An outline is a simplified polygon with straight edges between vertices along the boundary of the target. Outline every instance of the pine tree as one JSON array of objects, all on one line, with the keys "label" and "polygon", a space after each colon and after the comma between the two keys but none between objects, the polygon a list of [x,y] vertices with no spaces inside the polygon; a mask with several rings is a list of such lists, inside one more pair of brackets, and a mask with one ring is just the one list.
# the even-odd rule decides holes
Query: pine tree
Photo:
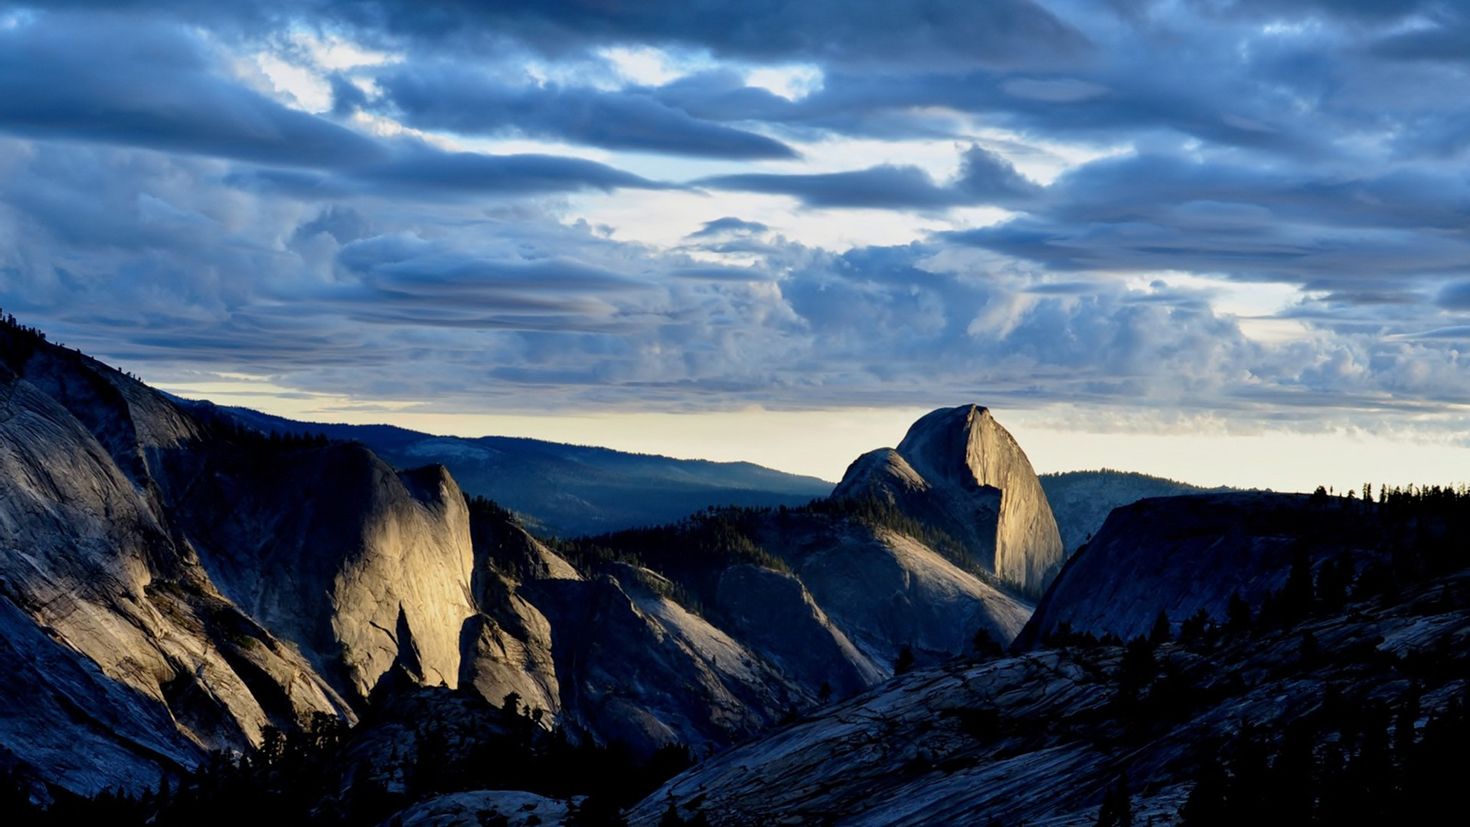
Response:
[{"label": "pine tree", "polygon": [[1161,608],[1154,622],[1149,635],[1149,642],[1154,646],[1159,646],[1172,640],[1173,636],[1170,620],[1166,612]]},{"label": "pine tree", "polygon": [[894,674],[897,675],[905,674],[912,669],[915,663],[915,658],[912,649],[908,644],[901,647],[894,663]]},{"label": "pine tree", "polygon": [[1227,627],[1234,632],[1244,632],[1250,629],[1253,621],[1251,609],[1238,592],[1234,592],[1231,597],[1227,607]]},{"label": "pine tree", "polygon": [[1229,780],[1221,763],[1212,755],[1207,755],[1200,763],[1195,779],[1195,783],[1179,813],[1182,824],[1191,827],[1223,827],[1231,823],[1226,814],[1226,795]]}]

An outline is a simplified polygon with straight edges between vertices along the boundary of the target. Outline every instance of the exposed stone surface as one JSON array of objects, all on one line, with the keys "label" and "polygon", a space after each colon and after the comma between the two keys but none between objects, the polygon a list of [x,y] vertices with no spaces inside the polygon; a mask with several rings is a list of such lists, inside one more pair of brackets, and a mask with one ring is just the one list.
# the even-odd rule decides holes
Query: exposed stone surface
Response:
[{"label": "exposed stone surface", "polygon": [[[185,418],[157,414],[155,404],[132,405],[130,398],[146,397],[131,380],[70,352],[46,349],[33,352],[34,364],[20,364],[15,350],[0,350],[0,538],[0,602],[7,657],[0,745],[27,761],[39,761],[62,784],[87,792],[114,783],[153,783],[161,769],[188,766],[207,750],[257,742],[265,724],[288,724],[313,711],[342,712],[346,707],[300,656],[222,598],[167,520],[147,465],[169,446],[191,438],[195,432]],[[48,387],[77,408],[77,415],[39,387]],[[39,386],[13,371],[24,366]]]},{"label": "exposed stone surface", "polygon": [[1067,563],[1016,642],[1017,647],[1033,646],[1064,621],[1076,632],[1113,633],[1126,640],[1147,633],[1161,610],[1176,624],[1198,611],[1223,621],[1231,596],[1237,594],[1256,610],[1268,594],[1284,586],[1296,553],[1306,552],[1314,567],[1337,555],[1371,556],[1383,540],[1376,511],[1351,501],[1332,499],[1316,504],[1306,495],[1238,492],[1149,499],[1115,510],[1092,541]]},{"label": "exposed stone surface", "polygon": [[866,454],[854,462],[834,492],[833,497],[877,497],[888,501],[921,522],[936,527],[958,541],[972,561],[1027,594],[1040,595],[1063,560],[1064,552],[1058,529],[1038,479],[1023,451],[986,408],[971,405],[936,410],[916,421],[896,450],[884,449]]},{"label": "exposed stone surface", "polygon": [[[625,742],[644,754],[672,742],[703,752],[754,736],[800,709],[850,695],[885,679],[906,647],[924,664],[967,650],[978,631],[1004,643],[1015,635],[1030,608],[925,543],[923,523],[905,531],[864,522],[842,512],[764,512],[755,534],[773,555],[760,564],[718,557],[693,561],[692,583],[674,583],[636,561],[568,561],[498,508],[469,503],[443,466],[396,470],[362,444],[265,438],[208,406],[180,403],[100,363],[6,326],[0,338],[0,649],[11,670],[0,683],[0,762],[21,761],[61,785],[84,793],[116,785],[136,790],[197,763],[207,751],[258,745],[265,727],[295,727],[318,711],[354,720],[385,677],[473,690],[496,705],[509,694],[580,739]],[[1008,480],[1009,449],[980,411],[915,432],[963,433],[961,442],[905,440],[945,506],[995,499],[976,478],[967,488],[934,452],[955,448],[987,479]],[[1008,538],[995,559],[1014,558]]]},{"label": "exposed stone surface", "polygon": [[977,632],[984,632],[1003,646],[1015,637],[1031,612],[1030,606],[961,569],[921,541],[891,529],[864,525],[851,520],[791,519],[777,522],[761,536],[767,548],[787,560],[832,624],[887,676],[904,646],[921,659],[935,660],[968,650]]},{"label": "exposed stone surface", "polygon": [[384,822],[384,827],[466,827],[476,825],[500,825],[504,827],[558,827],[566,823],[572,807],[571,803],[520,791],[473,791],[440,796],[418,804]]},{"label": "exposed stone surface", "polygon": [[[1231,635],[1195,648],[1172,642],[1162,645],[1141,702],[1125,700],[1120,685],[1122,646],[1044,649],[980,663],[955,661],[937,669],[909,673],[804,720],[705,760],[668,782],[632,810],[628,821],[636,827],[657,825],[672,801],[685,819],[699,812],[715,826],[782,824],[883,825],[967,824],[1096,825],[1103,793],[1126,772],[1135,823],[1173,823],[1203,765],[1221,760],[1217,744],[1237,736],[1246,725],[1269,743],[1338,698],[1338,709],[1368,700],[1398,701],[1409,690],[1422,691],[1423,715],[1443,710],[1463,697],[1470,653],[1463,644],[1470,634],[1470,573],[1463,571],[1406,588],[1393,599],[1374,598],[1290,628]],[[1316,656],[1304,658],[1302,641],[1310,633]]]}]

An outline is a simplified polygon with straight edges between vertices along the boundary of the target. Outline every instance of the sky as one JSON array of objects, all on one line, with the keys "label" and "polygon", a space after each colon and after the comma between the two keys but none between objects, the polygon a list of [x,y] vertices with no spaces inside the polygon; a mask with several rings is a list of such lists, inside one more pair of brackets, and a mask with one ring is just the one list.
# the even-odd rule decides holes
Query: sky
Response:
[{"label": "sky", "polygon": [[858,452],[895,443],[921,411],[972,402],[991,407],[1042,471],[1110,466],[1206,483],[1301,489],[1324,483],[1469,481],[1470,314],[1470,9],[1435,0],[887,0],[567,2],[54,0],[43,4],[0,2],[0,308],[170,392],[320,421],[383,422],[454,434],[510,433],[689,457],[743,459],[835,480]]}]

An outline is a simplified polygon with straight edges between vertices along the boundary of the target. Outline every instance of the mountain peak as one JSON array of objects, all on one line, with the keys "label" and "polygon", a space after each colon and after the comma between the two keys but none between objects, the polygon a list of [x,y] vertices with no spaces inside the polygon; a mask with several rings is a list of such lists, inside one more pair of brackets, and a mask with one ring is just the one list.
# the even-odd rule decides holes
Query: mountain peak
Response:
[{"label": "mountain peak", "polygon": [[995,420],[989,408],[973,403],[931,411],[913,424],[896,450],[872,452],[854,462],[833,495],[840,497],[876,496],[894,503],[914,517],[941,527],[963,543],[972,557],[1006,581],[1031,594],[1039,594],[1062,560],[1063,549],[1056,523],[1030,461],[1011,435]]},{"label": "mountain peak", "polygon": [[968,477],[980,483],[979,475],[971,468],[974,452],[973,447],[977,440],[983,440],[986,430],[998,427],[987,408],[973,403],[967,405],[937,409],[922,417],[912,425],[896,450],[908,463],[925,476],[960,481]]}]

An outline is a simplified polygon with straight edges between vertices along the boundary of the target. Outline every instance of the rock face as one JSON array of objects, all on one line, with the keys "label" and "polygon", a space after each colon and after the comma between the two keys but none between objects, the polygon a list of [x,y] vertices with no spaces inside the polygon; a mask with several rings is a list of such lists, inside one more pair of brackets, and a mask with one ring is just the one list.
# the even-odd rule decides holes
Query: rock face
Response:
[{"label": "rock face", "polygon": [[935,410],[914,423],[896,450],[884,449],[866,454],[853,463],[832,495],[836,498],[877,497],[894,505],[917,520],[940,530],[958,542],[973,562],[1026,594],[1039,595],[1062,563],[1064,552],[1058,528],[1036,474],[1018,444],[984,407],[971,405]]},{"label": "rock face", "polygon": [[1161,610],[1176,624],[1199,611],[1223,621],[1232,595],[1238,595],[1255,610],[1269,593],[1283,588],[1297,554],[1305,554],[1313,568],[1338,557],[1363,558],[1384,542],[1378,512],[1353,501],[1332,499],[1317,503],[1305,495],[1242,492],[1148,499],[1114,510],[1094,539],[1068,561],[1014,645],[1023,648],[1034,646],[1064,622],[1075,632],[1116,635],[1125,640],[1147,633]]},{"label": "rock face", "polygon": [[153,785],[161,773],[191,766],[208,750],[258,742],[264,725],[288,725],[312,712],[349,713],[346,706],[303,657],[221,596],[169,519],[152,472],[165,454],[198,437],[197,428],[135,383],[76,354],[17,341],[9,330],[0,332],[0,618],[7,653],[0,725],[0,747],[46,769],[52,779],[72,789],[91,791],[110,784]]},{"label": "rock face", "polygon": [[520,791],[472,791],[441,796],[428,800],[396,815],[386,823],[398,827],[460,827],[464,825],[493,824],[510,827],[559,827],[567,823],[572,807],[570,803]]},{"label": "rock face", "polygon": [[[670,780],[633,809],[627,821],[635,827],[658,825],[671,804],[685,820],[699,814],[717,827],[776,824],[912,825],[939,824],[1096,825],[1104,796],[1126,775],[1134,823],[1178,823],[1179,812],[1197,781],[1242,751],[1242,734],[1249,731],[1263,761],[1281,759],[1294,737],[1319,746],[1349,743],[1364,724],[1360,710],[1381,703],[1412,710],[1407,726],[1462,705],[1470,666],[1470,569],[1460,568],[1438,577],[1403,583],[1388,596],[1374,596],[1307,617],[1294,626],[1220,633],[1205,641],[1160,643],[1141,666],[1118,645],[1063,646],[909,673],[746,744],[713,756]],[[1277,536],[1295,524],[1306,537],[1336,519],[1348,523],[1346,531],[1327,535],[1333,544],[1354,528],[1381,539],[1361,511],[1343,503],[1323,507],[1321,522],[1301,522],[1303,502],[1263,503],[1262,521],[1236,528],[1237,536]],[[1093,589],[1122,610],[1122,601],[1177,588],[1177,570],[1096,569]],[[1182,507],[1199,517],[1218,514],[1201,536],[1253,510],[1248,502],[1191,497]],[[1226,549],[1248,571],[1257,560],[1274,572],[1266,549],[1236,544]],[[1140,520],[1159,517],[1166,501],[1152,501],[1134,515]],[[1392,555],[1380,544],[1366,553],[1383,562]],[[1072,563],[1053,588],[1053,594],[1071,577]],[[1154,538],[1179,530],[1184,523],[1172,522]],[[1350,774],[1348,785],[1369,783]],[[1421,738],[1435,728],[1420,723]],[[1092,556],[1092,544],[1075,562]]]},{"label": "rock face", "polygon": [[938,660],[968,650],[978,632],[1003,645],[1013,639],[1030,615],[1030,606],[960,568],[922,540],[891,527],[867,525],[859,521],[790,517],[772,521],[761,535],[764,547],[786,560],[830,622],[871,662],[888,674],[904,647],[922,660]]},{"label": "rock face", "polygon": [[200,446],[170,463],[165,488],[178,529],[197,551],[202,566],[225,596],[266,627],[294,643],[345,698],[365,699],[381,676],[400,658],[427,682],[455,686],[460,673],[460,630],[476,612],[470,592],[473,557],[465,499],[441,466],[398,473],[360,445],[335,444],[280,452],[269,462],[249,462],[233,445]]},{"label": "rock face", "polygon": [[466,496],[443,466],[396,470],[363,444],[262,434],[211,406],[179,402],[82,354],[51,345],[34,332],[5,323],[0,330],[0,660],[0,768],[17,763],[45,780],[84,794],[115,785],[136,791],[194,766],[212,749],[238,750],[261,743],[266,727],[293,728],[320,712],[354,721],[387,680],[466,690],[499,705],[508,696],[579,739],[624,743],[645,754],[674,742],[702,752],[755,736],[796,711],[864,690],[888,678],[903,657],[930,664],[968,650],[978,634],[1004,644],[1021,629],[1030,607],[964,566],[936,538],[962,536],[998,574],[1024,586],[1048,565],[1031,538],[1051,523],[1023,455],[981,408],[944,410],[922,420],[893,456],[877,461],[863,484],[893,493],[907,514],[896,522],[834,502],[805,508],[747,512],[741,537],[717,535],[712,556],[700,557],[663,529],[632,534],[617,556],[574,556],[531,535],[508,511]]}]

